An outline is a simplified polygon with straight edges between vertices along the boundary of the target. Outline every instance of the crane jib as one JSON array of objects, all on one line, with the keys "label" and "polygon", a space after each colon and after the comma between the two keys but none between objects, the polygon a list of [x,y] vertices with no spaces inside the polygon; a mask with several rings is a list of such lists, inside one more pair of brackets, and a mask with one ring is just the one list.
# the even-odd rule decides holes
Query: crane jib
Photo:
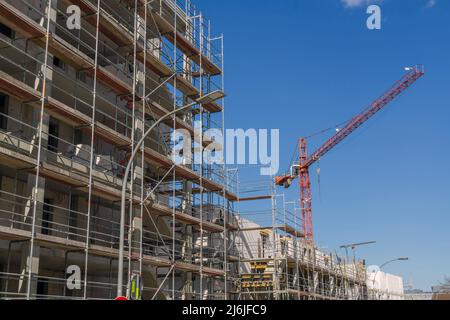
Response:
[{"label": "crane jib", "polygon": [[425,74],[420,67],[414,67],[409,73],[402,77],[402,79],[398,81],[384,94],[376,100],[362,113],[355,117],[341,130],[332,137],[322,146],[318,150],[311,154],[302,166],[303,167],[309,167],[340,143],[349,135],[386,106],[421,77]]},{"label": "crane jib", "polygon": [[335,147],[348,136],[391,102],[416,81],[424,75],[424,70],[423,66],[417,66],[413,68],[405,68],[410,71],[405,75],[376,100],[366,109],[347,123],[342,130],[340,130],[313,153],[309,157],[307,154],[307,145],[306,138],[300,139],[298,148],[299,152],[299,164],[291,167],[291,173],[287,175],[275,177],[275,181],[276,185],[283,185],[288,189],[291,185],[293,180],[298,178],[299,182],[301,210],[301,218],[303,222],[303,233],[307,242],[313,243],[313,230],[312,215],[311,192],[311,186],[309,172],[309,167]]}]

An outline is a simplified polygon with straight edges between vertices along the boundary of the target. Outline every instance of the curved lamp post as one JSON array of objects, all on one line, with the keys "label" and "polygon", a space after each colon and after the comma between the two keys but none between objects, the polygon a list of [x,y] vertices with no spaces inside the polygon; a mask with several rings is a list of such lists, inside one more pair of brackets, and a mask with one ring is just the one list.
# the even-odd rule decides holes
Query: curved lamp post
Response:
[{"label": "curved lamp post", "polygon": [[406,261],[410,259],[407,257],[398,257],[400,258],[393,259],[386,262],[382,264],[379,268],[375,273],[372,282],[374,292],[375,290],[375,282],[377,274],[382,270],[382,268],[388,264],[398,261]]},{"label": "curved lamp post", "polygon": [[196,101],[168,113],[162,117],[151,126],[137,143],[126,168],[123,180],[121,199],[121,207],[120,230],[120,236],[118,268],[117,293],[118,297],[122,296],[123,290],[123,275],[124,243],[125,229],[126,195],[128,179],[134,160],[147,136],[151,133],[152,130],[165,120],[178,113],[189,109],[197,104],[206,104],[220,99],[225,96],[223,92],[219,91],[214,91],[195,100]]},{"label": "curved lamp post", "polygon": [[388,264],[393,263],[391,262],[402,261],[406,261],[410,259],[407,257],[401,257],[399,258],[393,259],[386,262],[380,266],[380,270],[385,266]]}]

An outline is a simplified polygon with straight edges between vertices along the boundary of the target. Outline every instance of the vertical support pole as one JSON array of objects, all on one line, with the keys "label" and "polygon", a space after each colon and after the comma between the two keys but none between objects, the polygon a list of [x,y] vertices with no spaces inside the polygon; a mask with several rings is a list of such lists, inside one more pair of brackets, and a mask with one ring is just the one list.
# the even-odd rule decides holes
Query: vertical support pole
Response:
[{"label": "vertical support pole", "polygon": [[8,246],[7,260],[6,269],[6,273],[5,290],[3,290],[7,293],[8,293],[9,287],[10,270],[11,254],[12,247],[13,241],[9,241]]},{"label": "vertical support pole", "polygon": [[[137,53],[137,47],[139,27],[140,26],[139,21],[138,0],[135,0],[134,5],[134,13],[133,20],[134,18],[133,31],[133,67],[132,104],[132,121],[131,144],[131,152],[134,153],[137,127],[136,104],[136,99],[138,98],[137,91],[138,76]],[[128,238],[128,266],[127,293],[127,297],[130,297],[130,282],[133,265],[133,237],[132,230],[134,214],[133,200],[134,196],[134,192],[135,172],[136,172],[134,163],[132,163],[130,178],[130,198]]]},{"label": "vertical support pole", "polygon": [[[285,277],[284,281],[285,281],[284,285],[282,288],[280,282],[280,289],[281,293],[287,292],[288,287],[289,283],[288,267],[287,262],[287,254],[288,256],[287,249],[287,244],[286,239],[279,239],[280,243],[280,250],[284,271],[283,273]],[[281,194],[282,201],[283,208],[282,206],[283,213],[282,217],[284,225],[284,229],[282,230],[286,231],[287,221],[286,203],[285,194]],[[287,294],[282,294],[280,299],[284,299],[282,298]],[[283,235],[284,237],[284,232]]]},{"label": "vertical support pole", "polygon": [[32,224],[30,246],[30,251],[27,263],[28,272],[27,291],[27,300],[31,299],[31,290],[32,274],[34,255],[34,244],[36,229],[36,220],[38,200],[39,181],[41,164],[43,135],[44,117],[44,110],[47,97],[47,86],[48,64],[49,43],[50,33],[50,26],[52,6],[52,0],[47,0],[48,3],[46,17],[47,18],[46,33],[45,38],[46,38],[44,63],[43,68],[43,77],[41,97],[41,105],[38,138],[38,150],[36,162],[36,171],[35,184],[32,197],[33,197],[33,207]]},{"label": "vertical support pole", "polygon": [[92,109],[91,124],[91,140],[89,176],[88,189],[88,198],[86,238],[85,247],[85,258],[84,281],[84,289],[83,298],[87,300],[88,276],[89,248],[90,240],[90,225],[92,213],[93,169],[95,158],[94,159],[95,147],[94,145],[95,141],[95,132],[96,110],[97,82],[98,57],[99,43],[99,24],[100,16],[101,0],[97,0],[96,25],[96,45],[95,49],[94,72],[93,95]]},{"label": "vertical support pole", "polygon": [[[184,230],[182,255],[184,260],[191,261],[192,263],[193,256],[194,236],[195,234],[193,226],[186,226]],[[191,181],[184,181],[182,184],[182,196],[183,198],[181,206],[183,211],[192,214],[194,205],[192,202],[194,201],[192,192],[193,184]],[[181,300],[192,300],[194,291],[193,274],[192,272],[185,272],[181,279],[183,283]],[[192,34],[193,30],[191,17],[190,14],[190,2],[187,0],[185,2],[185,18],[186,20],[185,33],[187,40],[192,41]],[[183,77],[189,81],[193,81],[192,73],[193,69],[193,66],[189,56],[183,53],[183,62],[182,66],[183,70]],[[190,120],[193,125],[195,131],[195,124],[192,117],[185,117],[186,122]],[[195,163],[194,165],[191,160],[191,169],[195,169]],[[183,97],[183,103],[187,103],[187,97]],[[191,142],[191,149],[195,144],[195,139]]]},{"label": "vertical support pole", "polygon": [[273,298],[274,300],[278,300],[278,290],[279,282],[277,252],[277,235],[275,226],[276,224],[277,199],[277,195],[274,187],[272,184],[272,241],[272,247],[273,251],[272,255],[274,271],[273,272]]},{"label": "vertical support pole", "polygon": [[[67,268],[67,264],[69,251],[65,251],[64,254],[64,272],[66,272]],[[66,297],[67,293],[67,286],[68,285],[64,284],[63,293],[63,297]],[[67,277],[67,273],[65,276]]]},{"label": "vertical support pole", "polygon": [[[204,155],[203,151],[201,151],[200,156],[200,237],[201,241],[200,252],[200,291],[202,296],[201,300],[204,300],[203,287],[204,276],[203,273],[203,253],[204,234],[203,225],[203,210],[204,192],[203,188],[204,164]],[[203,27],[203,17],[201,13],[199,19],[200,27],[200,83],[199,88],[200,96],[203,96],[203,64],[202,53],[204,32]],[[199,148],[202,150],[203,144],[203,121],[204,113],[203,104],[200,104],[200,139],[199,143],[201,147]]]},{"label": "vertical support pole", "polygon": [[[139,271],[142,277],[143,273],[143,244],[144,222],[144,213],[145,185],[145,141],[144,141],[141,148],[141,170],[142,174],[141,179],[141,209],[140,215],[141,225],[140,236],[139,261]],[[144,79],[143,88],[142,111],[142,134],[144,134],[145,130],[146,107],[147,75],[147,56],[148,38],[147,30],[148,16],[147,18],[148,10],[148,0],[145,0],[144,17],[144,60],[143,65],[144,73],[143,77]],[[142,280],[144,284],[145,283],[143,278]]]},{"label": "vertical support pole", "polygon": [[[183,256],[185,260],[192,261],[193,257],[194,233],[194,228],[191,226],[186,226],[183,241]],[[192,214],[193,203],[192,182],[190,181],[183,181],[183,198],[182,207],[183,211]],[[193,283],[193,276],[192,272],[185,272],[181,280],[184,282],[182,300],[192,300],[194,290]],[[192,36],[193,28],[190,13],[190,2],[187,0],[185,2],[186,25],[185,32],[189,41],[192,41]],[[183,54],[183,77],[189,81],[193,80],[192,74],[193,68],[192,62],[186,54]],[[192,117],[185,117],[186,120],[191,122],[194,125]],[[195,144],[195,140],[194,138],[190,147],[192,148]],[[186,97],[183,97],[183,102],[186,103],[188,102]],[[191,169],[194,169],[195,164],[191,163]],[[195,133],[194,134],[195,139]]]},{"label": "vertical support pole", "polygon": [[207,47],[207,56],[210,60],[211,58],[211,23],[209,19],[208,21],[208,30]]},{"label": "vertical support pole", "polygon": [[[228,226],[230,218],[230,202],[227,198],[228,184],[228,180],[227,167],[224,157],[223,162],[223,167],[222,167],[224,179],[223,201],[224,205],[224,231],[223,235],[224,243],[224,290],[225,300],[229,300],[228,293],[228,256],[229,236],[231,236]],[[222,89],[225,93],[225,73],[224,69],[225,65],[224,58],[224,36],[222,33],[220,37],[221,57],[221,66],[222,74],[221,79],[222,85]],[[222,100],[222,137],[225,137],[225,97]],[[209,41],[211,41],[210,36],[209,37]],[[226,148],[223,145],[222,148]]]},{"label": "vertical support pole", "polygon": [[[300,277],[300,269],[299,260],[301,255],[300,254],[300,245],[301,241],[298,240],[300,240],[297,236],[295,239],[295,254],[294,252],[296,264],[296,269],[297,285],[298,299],[300,300],[301,296]],[[297,221],[295,224],[297,230],[301,230],[301,219],[299,215],[300,210],[297,208],[296,201],[294,201],[294,216]]]},{"label": "vertical support pole", "polygon": [[[172,216],[172,266],[171,270],[172,274],[172,300],[176,299],[175,293],[176,275],[176,267],[175,269],[176,261],[176,169],[174,168],[172,184],[173,193],[172,196],[172,211],[173,209]],[[173,95],[173,111],[177,110],[177,84],[177,47],[178,43],[177,20],[177,13],[175,8],[174,13],[174,48],[173,55],[174,53],[173,62],[174,63],[173,70],[174,74]],[[173,128],[175,131],[176,125],[176,113],[173,116]]]}]

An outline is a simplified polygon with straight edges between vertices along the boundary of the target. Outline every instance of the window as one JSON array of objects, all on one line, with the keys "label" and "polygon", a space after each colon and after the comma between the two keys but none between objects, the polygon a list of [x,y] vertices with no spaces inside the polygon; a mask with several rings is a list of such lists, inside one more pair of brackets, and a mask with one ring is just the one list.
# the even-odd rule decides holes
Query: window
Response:
[{"label": "window", "polygon": [[47,295],[48,293],[48,279],[38,278],[37,285],[37,295],[40,296]]},{"label": "window", "polygon": [[11,39],[14,39],[14,31],[12,29],[5,25],[1,23],[0,24],[0,33]]},{"label": "window", "polygon": [[56,152],[58,151],[59,139],[58,141],[59,133],[59,125],[57,121],[53,119],[50,119],[49,127],[49,131],[48,146],[47,148],[49,151]]},{"label": "window", "polygon": [[86,74],[84,71],[80,71],[79,73],[78,71],[78,78],[81,82],[86,83],[87,83],[87,79]]},{"label": "window", "polygon": [[77,230],[78,215],[77,211],[78,207],[78,196],[74,195],[70,195],[70,202],[69,223],[69,235],[70,239],[75,240],[77,240],[78,228]]},{"label": "window", "polygon": [[53,201],[50,199],[46,198],[44,201],[43,211],[42,218],[42,228],[41,233],[45,235],[50,235],[51,233],[53,217],[53,209],[52,205]]},{"label": "window", "polygon": [[1,94],[0,95],[0,130],[6,131],[7,130],[7,126],[8,118],[7,119],[8,109],[9,97],[5,95]]},{"label": "window", "polygon": [[133,74],[134,72],[134,65],[130,62],[128,62],[128,69],[130,74]]},{"label": "window", "polygon": [[76,145],[82,144],[83,140],[83,134],[81,130],[79,129],[75,129],[74,132],[74,137],[73,144]]},{"label": "window", "polygon": [[66,66],[64,62],[65,61],[63,61],[57,57],[55,56],[54,55],[53,62],[54,66],[55,66],[63,70],[67,69],[66,68]]}]

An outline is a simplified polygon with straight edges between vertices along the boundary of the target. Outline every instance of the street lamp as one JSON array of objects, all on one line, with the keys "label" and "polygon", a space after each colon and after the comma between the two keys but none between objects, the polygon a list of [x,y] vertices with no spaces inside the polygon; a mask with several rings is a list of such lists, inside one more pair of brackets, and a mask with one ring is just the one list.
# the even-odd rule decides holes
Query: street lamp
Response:
[{"label": "street lamp", "polygon": [[400,258],[393,259],[386,262],[381,265],[375,273],[373,277],[372,282],[373,289],[375,292],[375,283],[376,277],[379,271],[381,271],[383,267],[387,265],[388,264],[398,261],[406,261],[410,259],[407,257],[398,257]]},{"label": "street lamp", "polygon": [[125,229],[125,213],[127,184],[132,165],[134,160],[146,138],[151,132],[156,127],[165,120],[178,113],[189,109],[197,104],[207,104],[223,98],[226,95],[221,91],[217,90],[200,97],[193,102],[166,114],[153,124],[145,133],[136,145],[126,168],[123,180],[121,199],[121,207],[120,230],[120,236],[118,269],[117,292],[118,297],[122,296],[123,276],[124,243]]},{"label": "street lamp", "polygon": [[349,248],[353,250],[353,260],[355,260],[355,249],[358,247],[367,245],[374,244],[377,242],[375,241],[369,241],[367,242],[357,243],[342,245],[340,247],[341,249],[345,249],[347,262],[348,264],[348,250]]},{"label": "street lamp", "polygon": [[393,263],[391,262],[402,261],[406,261],[410,259],[407,257],[398,257],[400,258],[393,259],[386,262],[380,266],[380,270],[385,266],[388,264]]}]

